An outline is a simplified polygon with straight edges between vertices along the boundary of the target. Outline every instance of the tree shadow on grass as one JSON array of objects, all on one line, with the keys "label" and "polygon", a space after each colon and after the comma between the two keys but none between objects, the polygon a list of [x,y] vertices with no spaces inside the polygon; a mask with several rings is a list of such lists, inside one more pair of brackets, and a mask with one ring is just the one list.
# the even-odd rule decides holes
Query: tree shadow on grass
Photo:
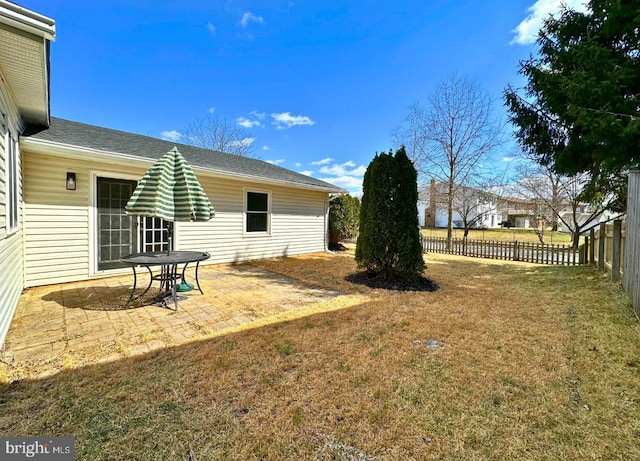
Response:
[{"label": "tree shadow on grass", "polygon": [[346,276],[345,280],[352,283],[366,286],[371,288],[380,289],[400,291],[411,291],[432,292],[436,291],[439,287],[436,283],[423,276],[413,279],[404,279],[390,280],[368,271],[362,271]]}]

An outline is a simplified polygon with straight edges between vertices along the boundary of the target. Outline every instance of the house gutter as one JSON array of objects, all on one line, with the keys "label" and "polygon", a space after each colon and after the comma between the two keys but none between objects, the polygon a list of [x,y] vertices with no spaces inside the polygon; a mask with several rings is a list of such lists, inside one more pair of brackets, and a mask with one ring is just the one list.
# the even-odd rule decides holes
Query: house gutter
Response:
[{"label": "house gutter", "polygon": [[[91,148],[28,138],[23,137],[20,141],[21,148],[37,154],[69,158],[87,161],[92,156],[109,162],[127,166],[134,165],[147,168],[158,160],[114,152],[104,151]],[[191,165],[193,169],[214,177],[226,178],[235,180],[242,179],[252,181],[331,193],[346,193],[346,190],[336,187],[330,188],[317,185],[280,180],[258,176],[219,170],[210,168]]]},{"label": "house gutter", "polygon": [[54,42],[56,33],[54,20],[45,16],[39,14],[15,4],[4,0],[0,0],[0,22],[9,26]]}]

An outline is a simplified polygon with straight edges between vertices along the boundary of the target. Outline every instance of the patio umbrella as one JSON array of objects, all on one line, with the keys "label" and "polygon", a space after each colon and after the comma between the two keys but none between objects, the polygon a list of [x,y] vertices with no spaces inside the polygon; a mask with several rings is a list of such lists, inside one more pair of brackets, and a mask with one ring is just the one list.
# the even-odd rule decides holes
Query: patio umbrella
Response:
[{"label": "patio umbrella", "polygon": [[169,251],[170,251],[172,232],[172,223],[176,221],[208,221],[214,216],[214,208],[204,191],[191,167],[175,146],[150,167],[141,179],[125,207],[125,212],[129,215],[135,215],[161,218],[169,222]]}]

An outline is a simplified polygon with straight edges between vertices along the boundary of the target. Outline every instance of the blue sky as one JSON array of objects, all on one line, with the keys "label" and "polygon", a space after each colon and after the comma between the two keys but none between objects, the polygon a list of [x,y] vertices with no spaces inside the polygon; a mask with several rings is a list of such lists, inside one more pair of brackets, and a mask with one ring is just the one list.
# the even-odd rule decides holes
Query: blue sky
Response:
[{"label": "blue sky", "polygon": [[[357,194],[361,189],[362,175],[375,153],[393,148],[392,132],[406,118],[409,106],[416,101],[425,102],[438,83],[455,73],[471,78],[495,99],[496,115],[506,118],[500,97],[506,85],[522,86],[523,80],[517,75],[518,63],[536,51],[533,43],[541,18],[559,9],[559,0],[451,0],[357,1],[217,0],[69,2],[65,0],[22,0],[19,5],[56,20],[57,36],[51,51],[51,108],[53,116],[160,138],[179,140],[186,125],[209,114],[245,126],[258,158],[331,182]],[[496,168],[506,168],[514,145],[507,145],[493,155]],[[571,7],[580,7],[581,0],[567,1]]]}]

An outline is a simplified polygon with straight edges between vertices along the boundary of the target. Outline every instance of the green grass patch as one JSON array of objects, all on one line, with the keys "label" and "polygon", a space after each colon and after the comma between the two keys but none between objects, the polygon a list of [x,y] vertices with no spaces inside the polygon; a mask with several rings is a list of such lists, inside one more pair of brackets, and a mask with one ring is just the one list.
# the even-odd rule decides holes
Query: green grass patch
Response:
[{"label": "green grass patch", "polygon": [[287,339],[281,344],[279,343],[275,345],[276,350],[283,356],[288,356],[294,353],[295,349],[293,345],[292,341]]}]

